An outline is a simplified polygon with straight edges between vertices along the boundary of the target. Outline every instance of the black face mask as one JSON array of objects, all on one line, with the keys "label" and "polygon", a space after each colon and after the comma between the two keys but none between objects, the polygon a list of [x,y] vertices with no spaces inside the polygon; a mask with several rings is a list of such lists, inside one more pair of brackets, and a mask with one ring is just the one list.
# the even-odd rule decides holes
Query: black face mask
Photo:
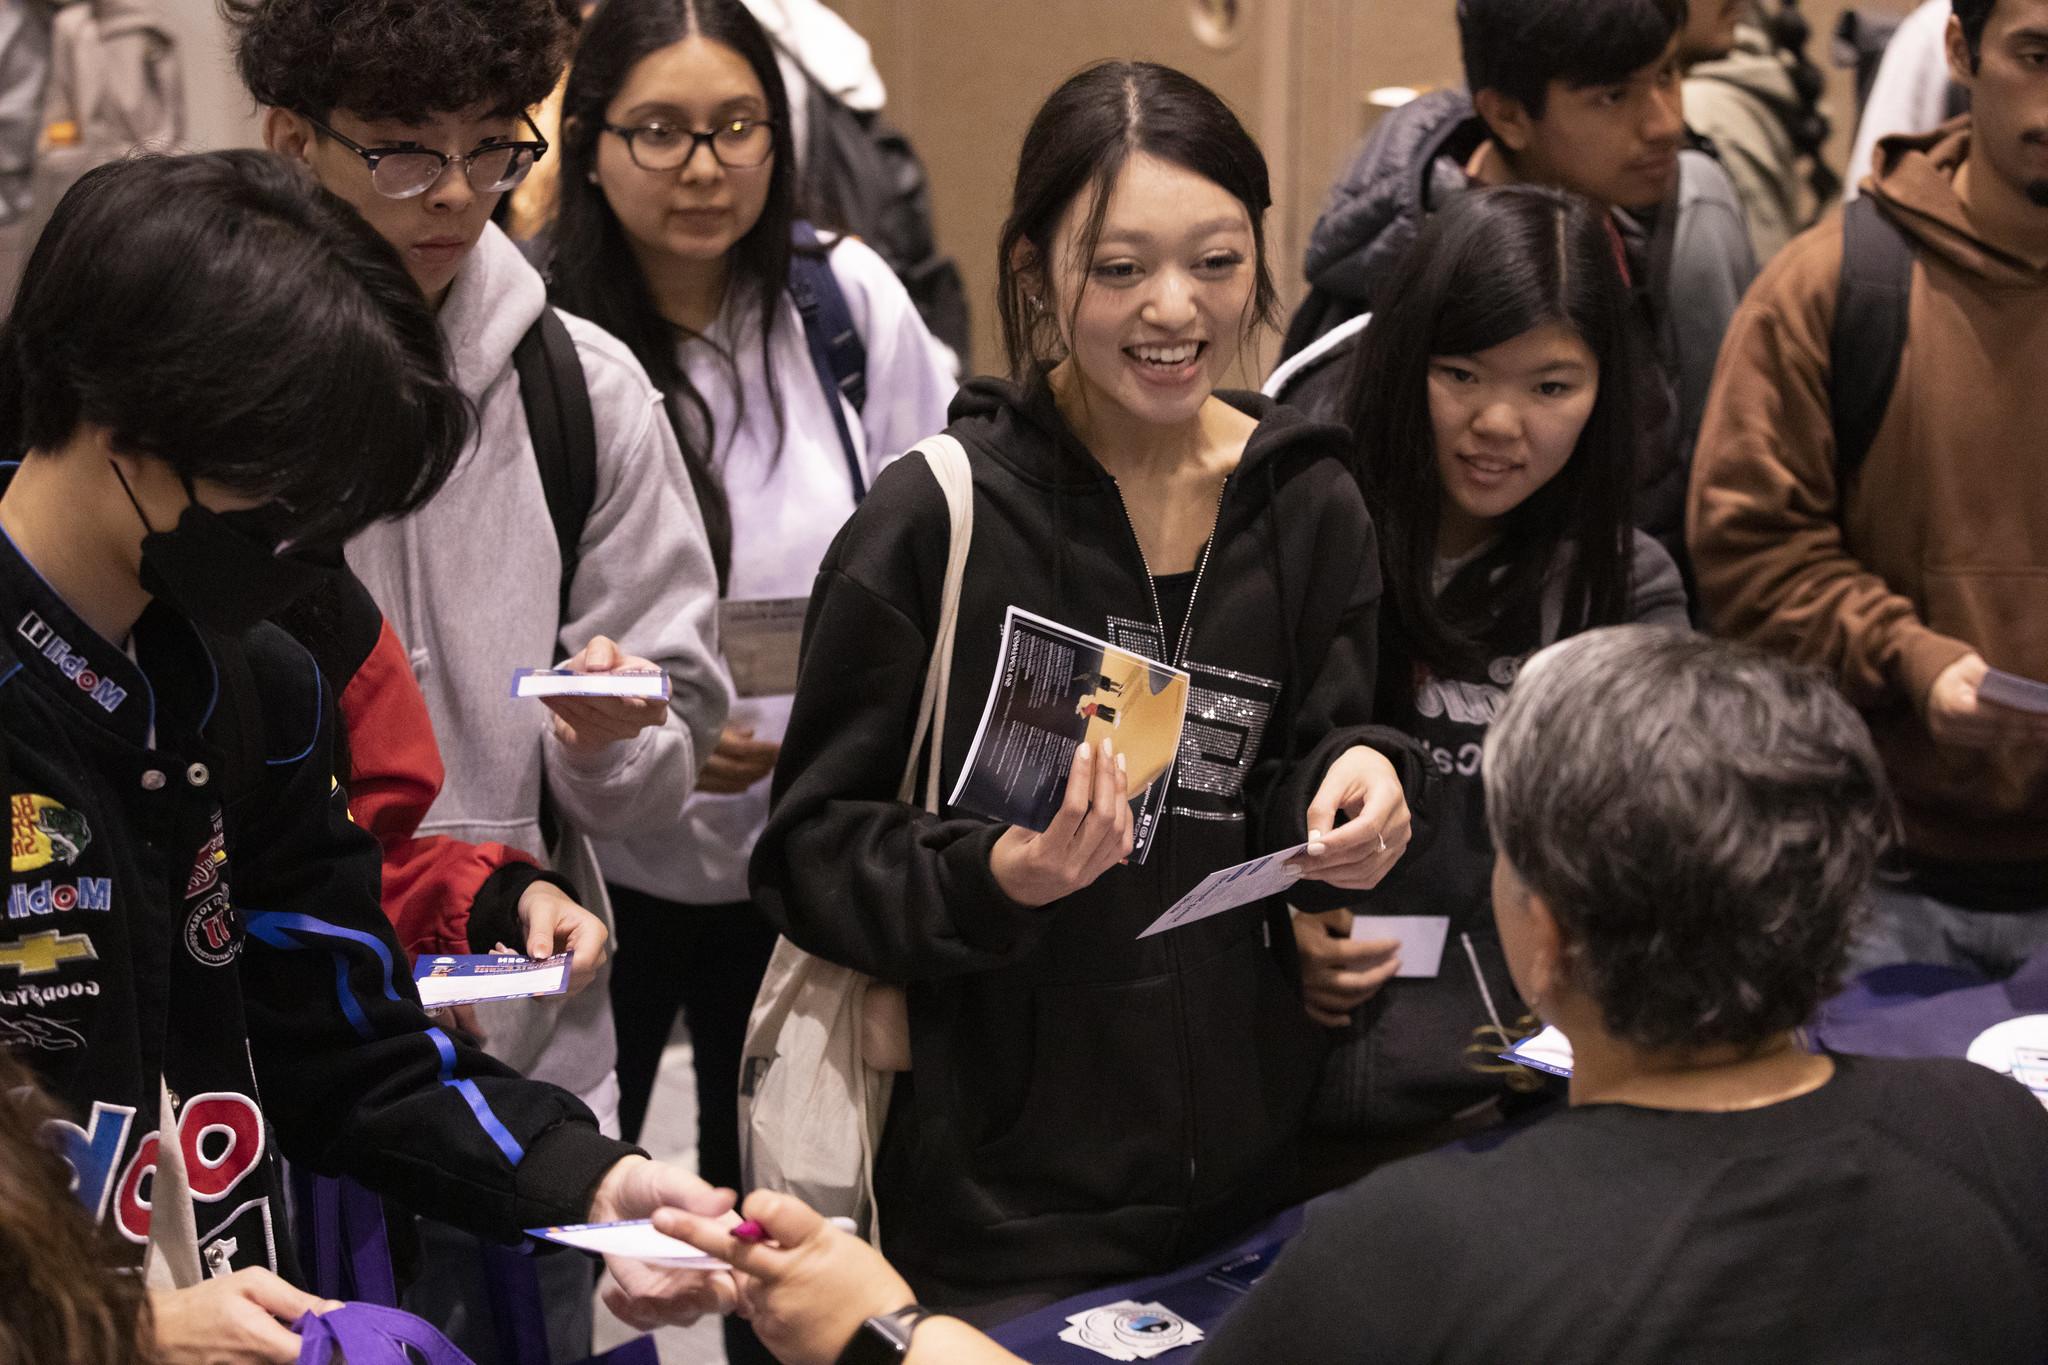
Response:
[{"label": "black face mask", "polygon": [[306,557],[281,555],[274,547],[282,542],[281,510],[274,505],[220,513],[199,504],[189,479],[184,480],[189,502],[174,529],[159,532],[151,525],[116,464],[115,472],[148,532],[141,545],[141,586],[202,628],[221,634],[239,635],[340,574],[339,555],[317,564]]}]

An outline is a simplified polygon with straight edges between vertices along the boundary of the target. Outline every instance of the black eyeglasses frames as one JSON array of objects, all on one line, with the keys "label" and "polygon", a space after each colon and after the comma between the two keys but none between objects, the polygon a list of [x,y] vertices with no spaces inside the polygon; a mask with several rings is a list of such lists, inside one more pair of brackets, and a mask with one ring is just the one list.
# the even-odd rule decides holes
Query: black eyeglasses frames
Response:
[{"label": "black eyeglasses frames", "polygon": [[730,170],[755,168],[767,162],[773,154],[773,120],[735,117],[709,130],[692,130],[659,119],[632,126],[604,124],[604,130],[624,140],[634,164],[644,170],[657,172],[678,170],[689,163],[700,146],[708,146],[718,165]]},{"label": "black eyeglasses frames", "polygon": [[372,188],[387,198],[404,199],[421,195],[438,183],[450,163],[460,163],[472,189],[479,194],[505,193],[519,185],[550,147],[529,115],[521,115],[534,136],[532,141],[488,141],[465,155],[451,155],[432,149],[408,145],[365,147],[309,115],[301,115],[316,128],[361,158],[368,167]]}]

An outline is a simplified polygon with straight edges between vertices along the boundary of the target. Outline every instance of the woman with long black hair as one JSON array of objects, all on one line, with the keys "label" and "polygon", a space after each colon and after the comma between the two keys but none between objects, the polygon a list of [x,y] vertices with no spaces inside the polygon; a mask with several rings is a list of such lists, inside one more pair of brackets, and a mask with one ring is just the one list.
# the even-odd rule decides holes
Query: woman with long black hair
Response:
[{"label": "woman with long black hair", "polygon": [[887,471],[828,553],[811,608],[800,687],[776,780],[777,805],[751,864],[757,903],[801,948],[907,988],[911,1069],[897,1080],[874,1171],[881,1238],[928,1301],[990,1318],[1091,1285],[1154,1272],[1244,1229],[1286,1197],[1317,1052],[1294,982],[1284,908],[1277,899],[1141,940],[1139,934],[1206,875],[1254,856],[1310,844],[1294,897],[1316,903],[1378,882],[1408,843],[1410,818],[1396,758],[1419,778],[1420,762],[1401,738],[1370,726],[1379,578],[1370,522],[1346,463],[1345,435],[1247,394],[1217,392],[1273,303],[1262,224],[1270,199],[1264,157],[1222,101],[1186,75],[1148,63],[1102,63],[1055,91],[1027,132],[998,264],[1011,381],[977,380],[961,392],[950,429],[972,462],[974,510],[940,764],[946,791],[961,771],[994,670],[1005,609],[1015,605],[1190,672],[1189,723],[1146,859],[1134,860],[1129,781],[1112,751],[1083,752],[1074,760],[1061,814],[1041,833],[896,801],[936,627],[949,531],[946,503],[919,459]]},{"label": "woman with long black hair", "polygon": [[[741,0],[610,0],[589,21],[564,96],[561,195],[550,242],[553,299],[626,341],[663,395],[708,529],[723,599],[764,604],[798,619],[827,544],[884,464],[942,425],[953,387],[945,351],[929,336],[902,286],[876,254],[851,237],[821,241],[798,223],[790,108],[771,43]],[[747,901],[745,859],[767,815],[768,788],[794,680],[755,679],[737,672],[731,716],[676,829],[600,847],[622,941],[632,943],[612,974],[624,1136],[637,1140],[663,1048],[680,1007],[692,1036],[698,1085],[701,1170],[720,1185],[739,1182],[736,1099],[740,1042],[775,933]],[[812,350],[820,326],[799,306],[836,298],[863,351],[857,373],[866,399],[850,401],[844,376],[822,373]]]},{"label": "woman with long black hair", "polygon": [[1349,385],[1346,416],[1357,436],[1357,473],[1377,529],[1385,578],[1376,715],[1421,740],[1441,783],[1436,836],[1357,908],[1364,913],[1448,917],[1447,943],[1434,979],[1396,979],[1396,945],[1341,910],[1296,919],[1310,1014],[1338,1032],[1313,1127],[1343,1140],[1414,1137],[1492,1100],[1514,1103],[1532,1074],[1497,1057],[1520,1033],[1532,1030],[1493,931],[1487,891],[1492,859],[1480,779],[1482,745],[1524,659],[1548,643],[1593,627],[1637,620],[1685,627],[1686,601],[1675,565],[1656,542],[1631,526],[1629,499],[1637,441],[1626,293],[1611,234],[1592,205],[1565,192],[1523,185],[1463,195],[1426,227],[1386,304],[1369,323]]}]

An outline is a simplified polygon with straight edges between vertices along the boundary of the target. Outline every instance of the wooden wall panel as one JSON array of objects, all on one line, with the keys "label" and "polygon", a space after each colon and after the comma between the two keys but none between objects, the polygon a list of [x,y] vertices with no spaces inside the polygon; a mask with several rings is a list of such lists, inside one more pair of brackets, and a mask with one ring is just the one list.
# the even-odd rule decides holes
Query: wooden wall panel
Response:
[{"label": "wooden wall panel", "polygon": [[[909,132],[930,167],[940,239],[965,269],[977,320],[977,365],[990,369],[998,363],[993,311],[994,243],[1005,210],[1018,142],[1037,103],[1068,73],[1103,57],[1144,57],[1179,66],[1211,85],[1233,104],[1265,148],[1272,168],[1276,203],[1269,227],[1276,277],[1289,307],[1302,293],[1300,254],[1330,182],[1373,117],[1365,93],[1389,85],[1431,86],[1460,79],[1451,0],[830,0],[871,42],[890,93],[890,115]],[[193,144],[213,146],[252,142],[255,130],[250,103],[232,73],[214,0],[160,0],[184,51]],[[1233,10],[1240,38],[1225,52],[1204,45],[1194,30],[1198,13]],[[1847,76],[1831,70],[1830,114],[1836,124],[1836,160],[1845,155],[1851,112]],[[1847,0],[1806,0],[1816,32],[1827,34]],[[1868,8],[1904,11],[1913,0],[1861,0]]]},{"label": "wooden wall panel", "polygon": [[[1276,205],[1269,226],[1276,276],[1290,308],[1303,291],[1301,251],[1332,179],[1373,117],[1365,94],[1384,85],[1433,86],[1461,79],[1450,0],[972,0],[830,0],[870,40],[890,91],[891,116],[910,133],[930,168],[940,237],[965,270],[976,315],[976,364],[991,369],[999,360],[993,319],[994,243],[1004,214],[1019,140],[1036,106],[1068,73],[1105,57],[1148,58],[1179,66],[1218,89],[1260,139],[1272,166]],[[1234,7],[1242,36],[1235,47],[1221,53],[1203,45],[1193,30],[1197,10]],[[1831,70],[1830,113],[1837,126],[1837,161],[1845,154],[1851,111],[1847,77]],[[1806,0],[1817,33],[1828,34],[1846,0]],[[1866,7],[1903,11],[1912,0],[1862,0]],[[1826,66],[1824,39],[1814,45]]]}]

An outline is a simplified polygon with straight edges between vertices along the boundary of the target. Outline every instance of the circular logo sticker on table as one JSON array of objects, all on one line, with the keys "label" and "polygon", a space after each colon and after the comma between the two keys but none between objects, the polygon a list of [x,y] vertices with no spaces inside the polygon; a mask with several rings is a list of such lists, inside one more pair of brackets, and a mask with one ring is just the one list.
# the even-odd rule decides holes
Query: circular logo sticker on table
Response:
[{"label": "circular logo sticker on table", "polygon": [[1987,1029],[1972,1042],[1967,1052],[1968,1060],[2012,1077],[2030,1090],[2044,1106],[2048,1106],[2048,1014],[2036,1014],[2004,1021]]},{"label": "circular logo sticker on table", "polygon": [[1117,1360],[1150,1359],[1202,1341],[1204,1334],[1200,1329],[1161,1303],[1122,1300],[1068,1316],[1069,1327],[1060,1334],[1062,1340]]}]

